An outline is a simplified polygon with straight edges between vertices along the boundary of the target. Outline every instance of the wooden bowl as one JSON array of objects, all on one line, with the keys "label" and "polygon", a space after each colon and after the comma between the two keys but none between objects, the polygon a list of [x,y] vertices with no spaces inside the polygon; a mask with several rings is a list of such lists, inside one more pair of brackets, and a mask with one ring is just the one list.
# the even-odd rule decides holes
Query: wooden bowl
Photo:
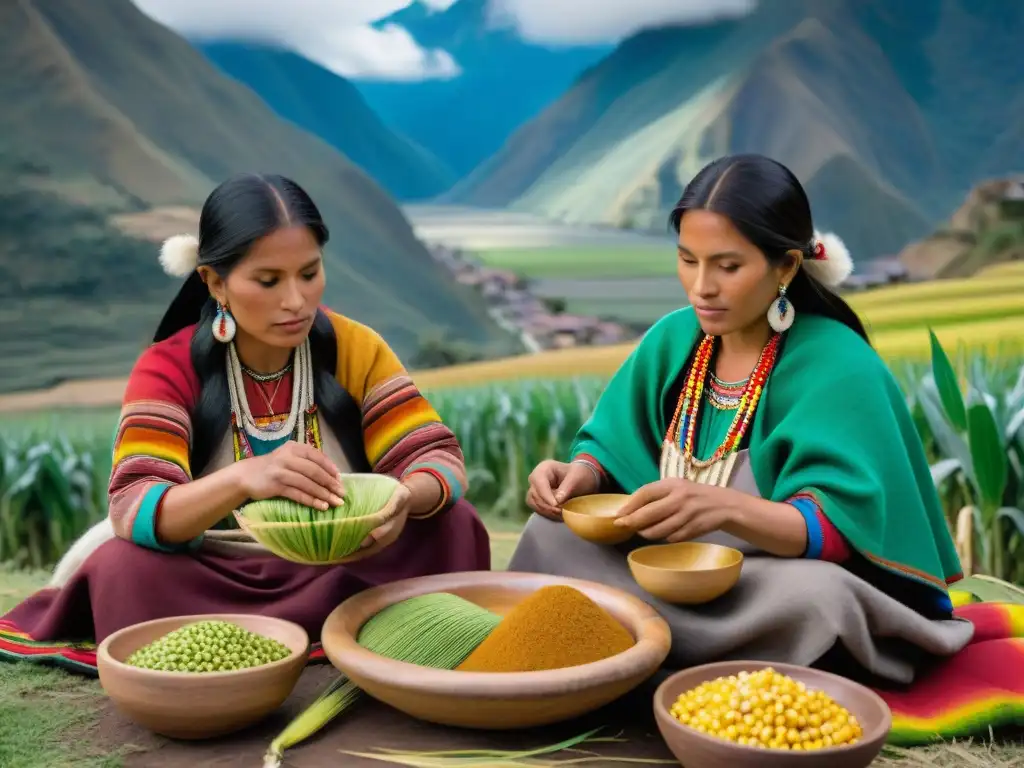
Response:
[{"label": "wooden bowl", "polygon": [[636,582],[647,592],[665,602],[675,604],[701,604],[716,599],[733,588],[740,578],[743,556],[739,550],[716,544],[695,542],[643,546],[630,552],[627,559],[630,570]]},{"label": "wooden bowl", "polygon": [[[672,675],[659,686],[654,695],[654,712],[659,730],[668,747],[685,768],[816,768],[823,765],[833,768],[867,768],[882,750],[892,725],[892,714],[885,702],[873,691],[850,680],[825,672],[788,664],[771,664],[753,661],[734,661],[715,663],[691,668]],[[735,744],[700,732],[681,723],[670,714],[670,708],[679,695],[707,681],[745,671],[751,672],[763,669],[768,666],[812,688],[824,691],[857,718],[863,730],[863,736],[857,744],[804,752],[798,752],[756,748]]]},{"label": "wooden bowl", "polygon": [[626,494],[592,494],[571,499],[563,504],[562,509],[563,520],[570,530],[579,537],[597,544],[614,545],[627,541],[634,535],[633,531],[614,524],[616,513],[630,497]]},{"label": "wooden bowl", "polygon": [[[294,688],[305,666],[309,650],[309,637],[302,627],[291,622],[266,616],[234,614],[208,614],[159,619],[126,627],[107,637],[97,648],[97,661],[100,683],[117,708],[130,719],[156,733],[176,739],[204,739],[228,734],[258,721],[282,704]],[[287,658],[258,667],[231,671],[195,673],[148,670],[123,663],[135,650],[187,624],[207,620],[230,621],[248,630],[279,641],[293,651]]]},{"label": "wooden bowl", "polygon": [[[483,729],[515,729],[555,723],[590,712],[624,695],[655,673],[669,653],[672,638],[666,621],[645,602],[623,591],[592,582],[533,573],[479,571],[442,574],[397,581],[366,590],[346,600],[328,616],[322,631],[322,645],[329,660],[369,695],[413,717],[438,724]],[[393,660],[370,652],[356,642],[357,633],[368,619],[394,603],[428,593],[449,592],[503,615],[532,592],[549,585],[566,585],[580,590],[620,621],[636,640],[634,647],[604,660],[556,670],[521,672],[475,672],[433,669]]]}]

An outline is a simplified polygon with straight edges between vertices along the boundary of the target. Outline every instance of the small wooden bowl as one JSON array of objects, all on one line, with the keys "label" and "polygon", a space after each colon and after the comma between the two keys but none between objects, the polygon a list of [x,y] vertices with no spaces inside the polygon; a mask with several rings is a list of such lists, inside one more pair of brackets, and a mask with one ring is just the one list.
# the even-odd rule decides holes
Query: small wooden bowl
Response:
[{"label": "small wooden bowl", "polygon": [[[322,631],[322,645],[329,660],[367,694],[420,720],[446,725],[485,729],[518,729],[560,722],[594,710],[626,694],[655,673],[669,653],[672,638],[666,621],[645,602],[623,591],[592,582],[534,573],[490,571],[449,573],[402,580],[369,589],[346,600],[328,616]],[[474,672],[434,669],[393,660],[373,653],[358,644],[356,638],[364,622],[388,606],[416,596],[439,592],[452,593],[502,615],[537,589],[552,585],[566,585],[580,590],[622,623],[638,642],[631,648],[605,660],[556,670],[521,672]]]},{"label": "small wooden bowl", "polygon": [[644,590],[665,602],[675,604],[702,604],[718,598],[734,587],[740,578],[744,555],[739,550],[715,544],[696,542],[683,542],[642,547],[631,551],[627,559],[633,577]]},{"label": "small wooden bowl", "polygon": [[606,545],[615,545],[626,541],[633,536],[634,531],[614,525],[615,515],[630,497],[626,494],[592,494],[571,499],[563,504],[562,509],[563,521],[574,534],[590,542]]},{"label": "small wooden bowl", "polygon": [[[657,689],[654,696],[654,713],[659,730],[668,747],[685,768],[816,768],[825,764],[831,768],[867,768],[882,750],[892,726],[891,712],[885,702],[873,691],[850,680],[825,672],[788,664],[771,664],[753,661],[733,661],[716,663],[690,668],[670,676]],[[857,744],[804,752],[754,748],[736,744],[702,733],[681,723],[669,713],[679,695],[705,682],[744,671],[753,672],[768,666],[812,688],[824,691],[857,718],[863,730],[863,736]]]},{"label": "small wooden bowl", "polygon": [[[117,708],[130,719],[156,733],[172,738],[193,740],[221,736],[241,729],[258,721],[281,705],[290,694],[304,669],[309,653],[309,637],[300,625],[273,617],[238,614],[208,614],[159,619],[126,627],[107,637],[97,648],[97,661],[100,683]],[[123,663],[134,651],[187,624],[206,620],[230,621],[250,631],[277,640],[293,651],[287,658],[258,667],[231,671],[195,673],[148,670]]]}]

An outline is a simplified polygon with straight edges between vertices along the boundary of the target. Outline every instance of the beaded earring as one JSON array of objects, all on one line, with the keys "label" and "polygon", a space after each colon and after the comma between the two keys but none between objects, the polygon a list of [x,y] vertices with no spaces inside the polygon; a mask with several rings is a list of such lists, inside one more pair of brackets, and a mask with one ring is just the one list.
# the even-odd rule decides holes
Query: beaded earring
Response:
[{"label": "beaded earring", "polygon": [[215,339],[222,343],[228,343],[232,341],[235,335],[237,327],[235,321],[228,308],[218,302],[218,309],[212,323],[212,331]]},{"label": "beaded earring", "polygon": [[767,313],[767,318],[770,325],[775,332],[781,333],[789,329],[793,324],[795,317],[795,311],[790,300],[786,296],[786,285],[780,285],[779,290],[779,296],[771,304]]}]

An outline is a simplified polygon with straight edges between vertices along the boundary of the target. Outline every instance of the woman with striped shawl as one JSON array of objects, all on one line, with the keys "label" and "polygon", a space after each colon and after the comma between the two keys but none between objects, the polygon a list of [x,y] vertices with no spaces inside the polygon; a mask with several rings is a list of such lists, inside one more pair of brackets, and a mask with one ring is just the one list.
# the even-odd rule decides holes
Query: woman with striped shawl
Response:
[{"label": "woman with striped shawl", "polygon": [[[467,485],[461,447],[383,339],[369,327],[320,306],[326,280],[321,254],[329,233],[315,204],[297,184],[279,176],[244,175],[229,179],[211,193],[201,213],[199,237],[179,236],[165,242],[160,258],[166,272],[187,279],[165,315],[152,344],[139,358],[128,381],[114,445],[108,519],[86,534],[60,562],[50,586],[21,603],[1,620],[7,655],[25,655],[50,640],[98,642],[122,627],[160,617],[216,612],[265,614],[296,621],[317,641],[326,615],[351,594],[381,583],[419,575],[490,568],[489,540],[480,519],[464,498]],[[340,503],[341,473],[373,471],[401,479],[400,514],[368,537],[356,562],[334,567],[303,566],[280,559],[233,531],[214,529],[243,502],[282,496],[319,509]]]}]

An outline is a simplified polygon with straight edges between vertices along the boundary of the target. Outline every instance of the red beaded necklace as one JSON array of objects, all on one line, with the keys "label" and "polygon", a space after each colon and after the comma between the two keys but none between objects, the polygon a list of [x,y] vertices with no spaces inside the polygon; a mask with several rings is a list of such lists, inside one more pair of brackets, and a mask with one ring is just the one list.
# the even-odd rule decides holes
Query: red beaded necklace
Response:
[{"label": "red beaded necklace", "polygon": [[[665,440],[681,446],[684,460],[691,466],[702,469],[710,466],[737,449],[750,424],[761,396],[764,385],[775,363],[780,339],[780,334],[773,334],[759,356],[758,361],[744,388],[732,423],[725,438],[709,459],[701,460],[694,458],[696,444],[695,429],[697,418],[703,399],[705,383],[708,378],[716,338],[707,334],[699,345],[666,435]],[[682,434],[685,440],[679,440]]]}]

